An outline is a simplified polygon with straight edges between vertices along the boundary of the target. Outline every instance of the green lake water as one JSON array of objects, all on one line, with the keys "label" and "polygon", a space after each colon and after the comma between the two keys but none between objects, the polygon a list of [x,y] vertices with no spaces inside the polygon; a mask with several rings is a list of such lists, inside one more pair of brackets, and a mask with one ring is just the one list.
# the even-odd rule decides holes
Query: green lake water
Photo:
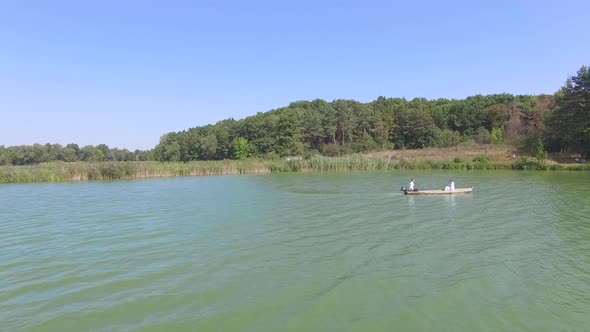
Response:
[{"label": "green lake water", "polygon": [[[587,331],[590,326],[590,172],[513,172],[509,171],[461,172],[425,171],[405,172],[310,174],[178,178],[131,181],[11,185],[0,185],[0,331],[502,331]],[[415,176],[419,189],[441,189],[454,176],[457,187],[476,186],[473,194],[430,196],[403,196],[398,189]]]}]

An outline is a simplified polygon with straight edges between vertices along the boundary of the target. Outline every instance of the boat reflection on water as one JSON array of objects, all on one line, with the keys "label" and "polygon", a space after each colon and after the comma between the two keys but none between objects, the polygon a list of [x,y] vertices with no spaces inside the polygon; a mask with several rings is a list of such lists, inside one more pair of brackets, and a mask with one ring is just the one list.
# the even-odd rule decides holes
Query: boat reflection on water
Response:
[{"label": "boat reflection on water", "polygon": [[456,204],[455,195],[443,195],[446,202],[451,204],[452,206],[456,206]]}]

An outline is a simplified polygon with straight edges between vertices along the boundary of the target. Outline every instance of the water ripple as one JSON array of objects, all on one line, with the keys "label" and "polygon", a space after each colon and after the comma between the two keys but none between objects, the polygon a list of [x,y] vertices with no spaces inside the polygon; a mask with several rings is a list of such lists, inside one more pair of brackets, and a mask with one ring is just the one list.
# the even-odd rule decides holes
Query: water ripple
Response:
[{"label": "water ripple", "polygon": [[0,326],[9,331],[155,331],[178,330],[268,331],[445,330],[584,330],[590,323],[590,235],[589,174],[526,172],[464,172],[453,176],[466,185],[477,183],[476,191],[471,195],[408,197],[395,191],[411,177],[418,177],[422,186],[438,187],[450,174],[436,172],[297,174],[282,175],[167,179],[135,181],[0,186]]}]

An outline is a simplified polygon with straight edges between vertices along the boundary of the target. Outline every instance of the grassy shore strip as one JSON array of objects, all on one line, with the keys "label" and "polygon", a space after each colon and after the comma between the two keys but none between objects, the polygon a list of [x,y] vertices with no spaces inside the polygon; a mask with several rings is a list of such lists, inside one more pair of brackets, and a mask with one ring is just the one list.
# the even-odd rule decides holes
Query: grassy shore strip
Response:
[{"label": "grassy shore strip", "polygon": [[505,169],[536,170],[590,170],[590,164],[571,164],[539,163],[531,159],[521,158],[513,162],[465,161],[457,159],[450,161],[416,161],[394,160],[386,158],[377,158],[357,155],[331,158],[327,157],[316,157],[306,160],[247,160],[201,161],[185,163],[131,162],[100,162],[48,163],[31,166],[0,166],[0,183],[19,183],[103,180],[153,178],[162,177],[251,174],[257,174],[287,172],[319,172],[342,171],[383,171],[404,169],[409,170],[428,170],[432,169],[451,170],[500,170]]}]

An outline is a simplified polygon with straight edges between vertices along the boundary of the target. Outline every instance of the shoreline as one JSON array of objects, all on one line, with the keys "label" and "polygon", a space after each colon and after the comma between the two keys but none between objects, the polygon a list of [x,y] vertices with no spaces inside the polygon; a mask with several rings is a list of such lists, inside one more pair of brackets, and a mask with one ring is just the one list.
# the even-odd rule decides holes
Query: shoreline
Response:
[{"label": "shoreline", "polygon": [[108,162],[56,162],[25,166],[0,166],[0,184],[54,182],[76,182],[100,180],[137,179],[191,176],[208,176],[282,173],[291,172],[326,172],[371,171],[420,170],[453,170],[458,171],[481,170],[545,170],[590,171],[590,164],[567,164],[551,162],[539,162],[534,159],[522,157],[509,162],[493,162],[484,157],[475,161],[464,161],[458,158],[451,160],[396,160],[391,158],[375,157],[363,155],[349,155],[340,157],[325,157],[317,156],[309,159],[295,160],[262,160],[258,159],[246,160],[199,161],[183,163],[179,162],[168,163],[149,161]]}]

